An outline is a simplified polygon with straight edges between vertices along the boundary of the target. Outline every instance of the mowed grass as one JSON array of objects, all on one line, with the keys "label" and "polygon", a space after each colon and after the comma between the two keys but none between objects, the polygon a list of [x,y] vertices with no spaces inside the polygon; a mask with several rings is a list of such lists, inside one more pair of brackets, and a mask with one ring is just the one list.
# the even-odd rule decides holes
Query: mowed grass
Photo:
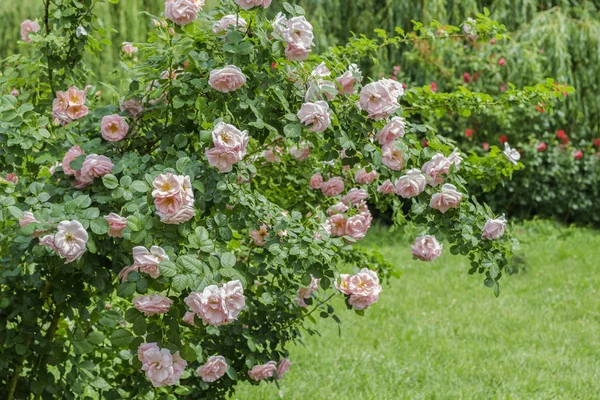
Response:
[{"label": "mowed grass", "polygon": [[281,382],[279,390],[274,384],[240,385],[233,399],[343,399],[600,399],[600,234],[590,230],[558,228],[550,223],[530,223],[517,228],[526,260],[526,270],[516,275],[502,277],[501,296],[495,299],[491,290],[483,286],[481,276],[467,276],[468,261],[447,252],[435,262],[424,263],[411,260],[407,241],[377,229],[370,233],[369,243],[377,243],[383,254],[403,272],[403,276],[385,287],[379,301],[362,318],[345,309],[340,300],[337,304],[342,323],[341,338],[334,320],[322,320],[317,324],[322,336],[306,337],[304,346],[291,347],[292,368]]}]

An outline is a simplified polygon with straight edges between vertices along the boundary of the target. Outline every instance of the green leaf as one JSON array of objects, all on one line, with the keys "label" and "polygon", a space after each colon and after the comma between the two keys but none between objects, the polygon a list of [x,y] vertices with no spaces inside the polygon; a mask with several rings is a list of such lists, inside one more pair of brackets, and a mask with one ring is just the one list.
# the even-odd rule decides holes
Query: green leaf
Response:
[{"label": "green leaf", "polygon": [[102,176],[102,180],[105,187],[109,189],[115,189],[119,184],[117,179],[114,175],[110,174],[109,174]]},{"label": "green leaf", "polygon": [[121,347],[125,347],[129,345],[133,339],[133,337],[132,333],[124,329],[118,329],[112,333],[110,337],[110,340],[113,346]]},{"label": "green leaf", "polygon": [[184,289],[192,288],[194,285],[195,281],[192,275],[186,274],[179,274],[172,279],[172,288],[180,292],[186,290]]},{"label": "green leaf", "polygon": [[109,223],[104,218],[100,217],[94,219],[90,221],[90,229],[91,229],[93,233],[100,235],[106,234],[109,230]]},{"label": "green leaf", "polygon": [[283,130],[285,135],[290,138],[295,138],[300,136],[302,130],[301,125],[297,123],[292,123],[294,124],[289,124],[285,126]]},{"label": "green leaf", "polygon": [[177,268],[176,264],[169,260],[164,260],[160,262],[159,266],[160,274],[165,277],[170,278],[176,275],[177,273]]},{"label": "green leaf", "polygon": [[145,182],[138,180],[134,181],[128,186],[135,191],[142,193],[143,193],[147,192],[149,188],[147,184]]},{"label": "green leaf", "polygon": [[177,265],[179,269],[186,272],[190,274],[194,274],[203,275],[204,273],[204,264],[196,256],[190,255],[186,255],[178,257],[177,261]]},{"label": "green leaf", "polygon": [[103,343],[105,339],[105,335],[101,332],[95,331],[94,332],[90,332],[87,337],[88,342],[89,342],[95,345],[99,345]]},{"label": "green leaf", "polygon": [[128,228],[135,232],[141,231],[141,230],[143,226],[141,219],[134,215],[127,217],[127,221],[126,223]]},{"label": "green leaf", "polygon": [[118,286],[117,291],[117,295],[124,298],[129,298],[135,293],[136,287],[136,282],[123,282]]},{"label": "green leaf", "polygon": [[230,268],[235,266],[237,261],[235,255],[229,252],[222,254],[220,258],[221,261],[221,265],[226,268]]},{"label": "green leaf", "polygon": [[16,218],[19,219],[23,218],[24,214],[23,211],[18,208],[14,206],[9,206],[8,209],[11,214]]},{"label": "green leaf", "polygon": [[189,362],[193,362],[196,361],[197,357],[196,350],[195,352],[194,348],[188,345],[184,345],[184,346],[180,348],[180,354],[183,359]]}]

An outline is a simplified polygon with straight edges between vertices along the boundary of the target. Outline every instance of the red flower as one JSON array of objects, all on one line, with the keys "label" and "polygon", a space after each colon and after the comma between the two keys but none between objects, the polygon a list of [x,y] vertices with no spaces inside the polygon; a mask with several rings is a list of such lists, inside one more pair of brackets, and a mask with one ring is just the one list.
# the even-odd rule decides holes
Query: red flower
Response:
[{"label": "red flower", "polygon": [[593,145],[596,147],[600,147],[600,138],[597,138],[593,139]]},{"label": "red flower", "polygon": [[271,69],[273,69],[273,70],[277,67],[277,63],[275,62],[274,61],[271,65]]},{"label": "red flower", "polygon": [[435,81],[430,83],[430,88],[432,92],[437,92],[437,85]]},{"label": "red flower", "polygon": [[504,66],[505,64],[505,60],[504,58],[500,58],[498,62],[498,63],[500,66]]},{"label": "red flower", "polygon": [[428,147],[428,140],[426,139],[424,139],[422,145],[423,143],[423,147]]},{"label": "red flower", "polygon": [[500,142],[504,144],[505,143],[509,140],[508,139],[506,135],[501,135],[499,138]]},{"label": "red flower", "polygon": [[565,132],[564,130],[558,130],[557,132],[557,136],[561,141],[564,145],[565,144],[569,143],[570,140],[568,136]]},{"label": "red flower", "polygon": [[471,77],[469,73],[465,72],[464,74],[463,72],[463,79],[465,83],[470,83],[471,81]]},{"label": "red flower", "polygon": [[474,133],[473,129],[469,128],[465,130],[465,136],[468,138],[472,138]]},{"label": "red flower", "polygon": [[544,152],[547,148],[547,147],[546,143],[542,142],[538,144],[537,149],[540,152]]},{"label": "red flower", "polygon": [[583,158],[583,154],[582,150],[578,150],[574,153],[573,157],[578,160],[582,158]]},{"label": "red flower", "polygon": [[545,111],[546,110],[542,107],[544,107],[544,103],[541,103],[541,105],[536,105],[536,110],[541,113],[544,113]]},{"label": "red flower", "polygon": [[487,142],[484,142],[482,145],[483,149],[487,151],[488,151],[490,146],[489,145]]}]

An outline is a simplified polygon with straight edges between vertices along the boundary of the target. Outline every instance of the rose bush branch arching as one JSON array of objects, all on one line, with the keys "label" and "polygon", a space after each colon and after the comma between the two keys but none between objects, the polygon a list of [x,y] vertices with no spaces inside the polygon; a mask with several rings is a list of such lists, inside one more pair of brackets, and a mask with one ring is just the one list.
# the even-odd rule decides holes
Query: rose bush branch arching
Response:
[{"label": "rose bush branch arching", "polygon": [[[93,3],[51,2],[51,15],[85,15],[87,38],[65,37],[56,51],[60,54],[69,43],[81,43],[68,58],[57,57],[49,68],[65,79],[57,80],[55,98],[49,85],[21,85],[23,92],[0,97],[1,178],[0,183],[1,337],[6,350],[0,366],[1,393],[5,398],[49,397],[72,398],[225,398],[239,381],[281,380],[291,365],[286,348],[305,333],[314,334],[311,322],[316,314],[339,321],[330,299],[342,296],[348,308],[361,315],[385,293],[382,283],[397,272],[376,251],[359,246],[372,223],[371,208],[392,209],[397,228],[409,222],[420,232],[412,248],[413,256],[428,262],[444,251],[467,255],[473,263],[470,273],[482,273],[486,284],[499,294],[499,282],[516,244],[502,219],[466,192],[467,183],[477,180],[496,182],[521,166],[498,150],[483,158],[463,155],[418,116],[445,105],[450,111],[482,107],[470,98],[485,95],[462,92],[435,98],[390,79],[372,80],[362,77],[356,63],[382,41],[363,38],[319,56],[313,53],[312,27],[300,7],[284,3],[286,12],[269,21],[265,15],[268,0],[224,1],[212,11],[203,11],[201,0],[166,0],[164,18],[151,17],[154,28],[147,43],[135,43],[139,60],[124,64],[131,82],[127,91],[111,105],[100,105],[79,61],[80,50],[91,43],[98,27],[92,11]],[[35,75],[43,83],[44,69],[18,67],[1,80],[4,89]],[[542,86],[499,101],[505,106],[552,94]],[[476,23],[483,41],[490,35],[502,37],[502,26],[481,15]],[[49,37],[31,33],[31,51],[43,59]],[[78,36],[70,22],[57,18],[55,30]],[[383,45],[395,45],[399,39],[384,38]],[[433,40],[424,28],[419,35]],[[402,109],[412,108],[409,119]]]}]

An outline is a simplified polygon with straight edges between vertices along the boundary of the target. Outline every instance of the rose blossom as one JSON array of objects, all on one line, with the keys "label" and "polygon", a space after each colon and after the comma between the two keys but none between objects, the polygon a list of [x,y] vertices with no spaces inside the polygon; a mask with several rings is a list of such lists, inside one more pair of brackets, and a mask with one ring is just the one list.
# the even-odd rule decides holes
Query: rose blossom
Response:
[{"label": "rose blossom", "polygon": [[123,53],[124,53],[129,56],[131,56],[138,51],[138,48],[133,45],[133,44],[128,42],[124,42],[121,49]]},{"label": "rose blossom", "polygon": [[175,174],[169,173],[159,175],[154,179],[153,184],[154,189],[152,192],[152,198],[164,198],[171,197],[176,195],[182,191],[181,182]]},{"label": "rose blossom", "polygon": [[222,148],[210,148],[205,151],[205,154],[210,165],[218,169],[219,173],[226,173],[232,171],[233,165],[239,161],[239,155],[234,151],[230,149]]},{"label": "rose blossom", "polygon": [[125,229],[127,219],[118,215],[114,213],[110,213],[108,216],[104,216],[104,218],[109,224],[109,230],[108,235],[111,237],[123,237],[122,231]]},{"label": "rose blossom", "polygon": [[340,194],[344,191],[344,183],[341,177],[334,177],[323,183],[320,188],[322,192],[325,196],[332,197],[338,196]]},{"label": "rose blossom", "polygon": [[345,234],[356,240],[361,240],[365,237],[368,230],[370,226],[370,222],[368,218],[364,216],[359,214],[351,217],[347,219],[346,225]]},{"label": "rose blossom", "polygon": [[341,202],[345,204],[351,203],[353,205],[357,204],[364,200],[368,199],[368,194],[366,190],[363,189],[353,188],[349,190],[347,194],[342,197]]},{"label": "rose blossom", "polygon": [[180,357],[179,352],[172,354],[167,348],[159,349],[156,343],[142,343],[138,349],[138,358],[142,363],[142,370],[146,372],[146,376],[150,379],[154,387],[168,386],[176,384],[188,363]]},{"label": "rose blossom", "polygon": [[268,8],[273,0],[235,0],[236,4],[238,4],[242,9],[247,10],[256,7]]},{"label": "rose blossom", "polygon": [[248,373],[251,380],[258,381],[263,380],[272,377],[274,372],[277,370],[277,365],[275,361],[269,361],[268,363],[261,365],[255,365]]},{"label": "rose blossom", "polygon": [[27,19],[27,20],[23,21],[20,26],[20,32],[22,40],[28,43],[32,41],[29,37],[29,33],[34,33],[39,32],[41,28],[38,22]]},{"label": "rose blossom", "polygon": [[249,139],[247,131],[241,131],[234,126],[220,121],[214,128],[212,134],[213,143],[216,148],[229,149],[237,153],[238,159],[241,160],[246,155],[247,147]]},{"label": "rose blossom", "polygon": [[462,194],[457,191],[455,186],[450,184],[444,184],[442,187],[441,192],[433,195],[430,201],[430,206],[435,209],[443,213],[447,211],[451,208],[456,208],[459,206],[462,199]]},{"label": "rose blossom", "polygon": [[411,247],[411,252],[414,257],[420,260],[425,261],[431,261],[437,258],[441,255],[442,251],[443,245],[438,242],[435,236],[427,235],[423,236],[420,236],[416,238],[414,243]]},{"label": "rose blossom", "polygon": [[364,267],[360,272],[354,275],[340,274],[340,283],[335,283],[336,288],[345,295],[349,295],[348,302],[354,309],[361,310],[367,308],[372,304],[377,301],[382,288],[379,283],[377,273]]},{"label": "rose blossom", "polygon": [[247,25],[245,19],[240,16],[237,16],[233,14],[223,16],[220,20],[215,22],[212,29],[214,33],[219,35],[221,34],[225,34],[228,30],[230,26],[235,29],[236,27],[241,30],[245,30]]},{"label": "rose blossom", "polygon": [[517,165],[521,157],[520,153],[515,149],[511,148],[508,142],[504,142],[505,149],[503,153],[508,157],[509,161],[515,165]]},{"label": "rose blossom", "polygon": [[377,191],[384,194],[391,194],[395,193],[395,186],[389,179],[385,181],[378,187]]},{"label": "rose blossom", "polygon": [[86,98],[85,92],[73,86],[69,88],[66,92],[58,91],[52,105],[52,116],[56,124],[60,124],[65,126],[74,120],[82,118],[88,114],[88,108],[84,105]]},{"label": "rose blossom", "polygon": [[25,211],[22,218],[18,220],[20,228],[21,227],[23,227],[31,223],[39,223],[39,222],[30,211]]},{"label": "rose blossom", "polygon": [[340,201],[327,209],[327,214],[331,216],[331,215],[344,213],[349,210],[349,207],[344,202]]},{"label": "rose blossom", "polygon": [[213,382],[224,376],[228,368],[227,362],[224,357],[220,356],[212,356],[208,358],[205,364],[199,367],[196,371],[197,375],[205,382]]},{"label": "rose blossom", "polygon": [[329,105],[324,101],[318,101],[314,103],[308,102],[303,104],[297,115],[300,120],[300,122],[309,127],[307,129],[313,132],[324,132],[331,124],[331,120],[329,112]]},{"label": "rose blossom", "polygon": [[392,87],[385,79],[367,84],[363,87],[360,93],[360,105],[362,109],[368,112],[368,117],[375,120],[386,118],[395,112],[400,106],[397,101],[397,97],[393,96],[400,93],[396,87]]},{"label": "rose blossom", "polygon": [[245,306],[245,298],[243,290],[243,286],[239,280],[235,280],[225,283],[222,287],[224,301],[226,305],[228,314],[228,321],[236,320],[241,312]]},{"label": "rose blossom", "polygon": [[165,224],[180,224],[186,222],[195,216],[194,201],[194,196],[189,177],[168,173],[159,175],[154,179],[153,183],[154,189],[152,193],[157,214]]},{"label": "rose blossom", "polygon": [[253,240],[256,246],[264,246],[265,244],[265,239],[268,234],[267,227],[265,224],[262,224],[259,230],[254,230],[250,232],[250,236]]},{"label": "rose blossom", "polygon": [[139,267],[139,271],[149,274],[152,278],[156,279],[160,276],[159,265],[163,260],[170,260],[164,249],[158,246],[152,246],[149,250],[142,246],[137,246],[133,248],[134,266]]},{"label": "rose blossom", "polygon": [[309,184],[310,188],[314,190],[320,189],[323,183],[323,178],[321,174],[319,173],[315,173],[310,179]]},{"label": "rose blossom", "polygon": [[126,112],[133,118],[137,118],[143,111],[142,105],[139,100],[133,97],[125,101],[123,97],[120,102],[120,108],[121,112]]},{"label": "rose blossom", "polygon": [[451,163],[442,153],[438,153],[433,156],[431,160],[425,163],[422,167],[422,172],[429,177],[428,182],[431,186],[437,186],[443,183],[443,174],[448,174],[450,169]]},{"label": "rose blossom", "polygon": [[355,175],[355,179],[358,184],[369,184],[373,182],[377,177],[377,173],[374,169],[369,172],[366,171],[366,167],[363,167],[362,169],[358,171]]},{"label": "rose blossom", "polygon": [[66,259],[65,263],[69,263],[78,259],[86,252],[86,247],[88,240],[88,234],[80,222],[75,220],[71,221],[65,221],[58,223],[57,231],[51,238],[44,237],[40,242],[44,241],[44,245],[51,240],[53,247],[60,256]]},{"label": "rose blossom", "polygon": [[17,185],[19,180],[17,175],[14,173],[8,173],[5,177],[4,179],[8,182],[10,182],[16,185],[16,183]]},{"label": "rose blossom", "polygon": [[506,220],[504,216],[499,217],[501,218],[493,219],[489,219],[486,223],[483,229],[482,234],[482,239],[494,240],[499,238],[503,236],[505,230],[506,224]]},{"label": "rose blossom", "polygon": [[144,296],[139,296],[133,299],[133,303],[136,308],[146,316],[151,316],[168,312],[173,301],[166,297],[156,294]]},{"label": "rose blossom", "polygon": [[452,153],[447,157],[447,159],[450,163],[455,165],[455,170],[459,170],[460,164],[462,163],[463,159],[458,149],[454,149]]},{"label": "rose blossom", "polygon": [[334,214],[328,218],[327,222],[329,223],[330,229],[330,234],[336,236],[346,236],[347,221],[346,217],[342,214]]},{"label": "rose blossom", "polygon": [[103,117],[101,121],[101,131],[102,137],[106,140],[111,142],[115,142],[123,139],[128,134],[129,126],[126,121],[123,117],[117,114],[109,115]]},{"label": "rose blossom", "polygon": [[380,145],[388,145],[392,144],[395,140],[404,136],[405,130],[405,122],[403,118],[399,117],[394,117],[377,133],[376,138]]},{"label": "rose blossom", "polygon": [[76,187],[82,187],[92,183],[95,178],[99,178],[110,173],[114,165],[108,157],[101,155],[91,154],[86,156],[81,168],[79,171],[73,171],[76,178]]},{"label": "rose blossom", "polygon": [[395,148],[393,144],[389,144],[391,145],[386,145],[382,146],[382,163],[392,170],[397,171],[401,170],[404,165],[404,155],[400,149]]},{"label": "rose blossom", "polygon": [[165,17],[180,26],[192,23],[197,17],[199,12],[204,5],[205,0],[166,0],[165,5]]},{"label": "rose blossom", "polygon": [[310,298],[314,292],[319,289],[320,279],[314,278],[311,274],[311,281],[308,287],[303,287],[298,290],[296,301],[299,306],[304,308],[308,307],[304,300]]},{"label": "rose blossom", "polygon": [[420,170],[416,169],[411,169],[403,176],[396,180],[395,185],[395,193],[400,196],[404,198],[409,198],[417,196],[424,191],[427,182],[425,177]]},{"label": "rose blossom", "polygon": [[542,142],[538,144],[536,148],[539,152],[544,152],[547,148],[547,146],[545,142]]},{"label": "rose blossom", "polygon": [[225,93],[231,92],[240,89],[246,82],[246,76],[242,73],[241,69],[234,65],[230,65],[220,69],[210,71],[210,76],[208,82],[211,87],[220,92]]},{"label": "rose blossom", "polygon": [[196,315],[202,319],[205,324],[216,326],[227,324],[237,319],[238,315],[245,306],[245,298],[243,294],[243,289],[240,281],[235,280],[229,282],[221,287],[214,285],[209,285],[201,292],[192,292],[184,301]]},{"label": "rose blossom", "polygon": [[277,379],[283,379],[284,375],[288,372],[290,367],[293,364],[286,358],[285,358],[280,361],[276,371],[277,375]]},{"label": "rose blossom", "polygon": [[[311,149],[306,142],[302,142],[297,146],[295,145],[293,146],[288,150],[289,154],[293,156],[296,160],[301,161],[302,161],[309,157],[310,153],[311,153]],[[299,146],[303,146],[301,147],[297,147]]]},{"label": "rose blossom", "polygon": [[360,70],[356,64],[351,64],[348,69],[344,74],[337,78],[336,77],[336,81],[342,94],[349,95],[355,93],[355,84],[360,82],[362,79],[362,74]]},{"label": "rose blossom", "polygon": [[195,325],[195,321],[194,320],[195,314],[192,312],[189,311],[185,313],[182,319],[184,322],[190,325]]},{"label": "rose blossom", "polygon": [[281,161],[279,156],[282,154],[282,150],[279,146],[275,146],[263,152],[263,156],[266,160],[267,162],[276,163],[280,162]]},{"label": "rose blossom", "polygon": [[312,25],[306,20],[304,16],[294,17],[288,20],[282,15],[278,14],[273,25],[274,29],[274,33],[281,36],[286,43],[285,56],[291,61],[303,61],[309,57],[314,36]]}]

